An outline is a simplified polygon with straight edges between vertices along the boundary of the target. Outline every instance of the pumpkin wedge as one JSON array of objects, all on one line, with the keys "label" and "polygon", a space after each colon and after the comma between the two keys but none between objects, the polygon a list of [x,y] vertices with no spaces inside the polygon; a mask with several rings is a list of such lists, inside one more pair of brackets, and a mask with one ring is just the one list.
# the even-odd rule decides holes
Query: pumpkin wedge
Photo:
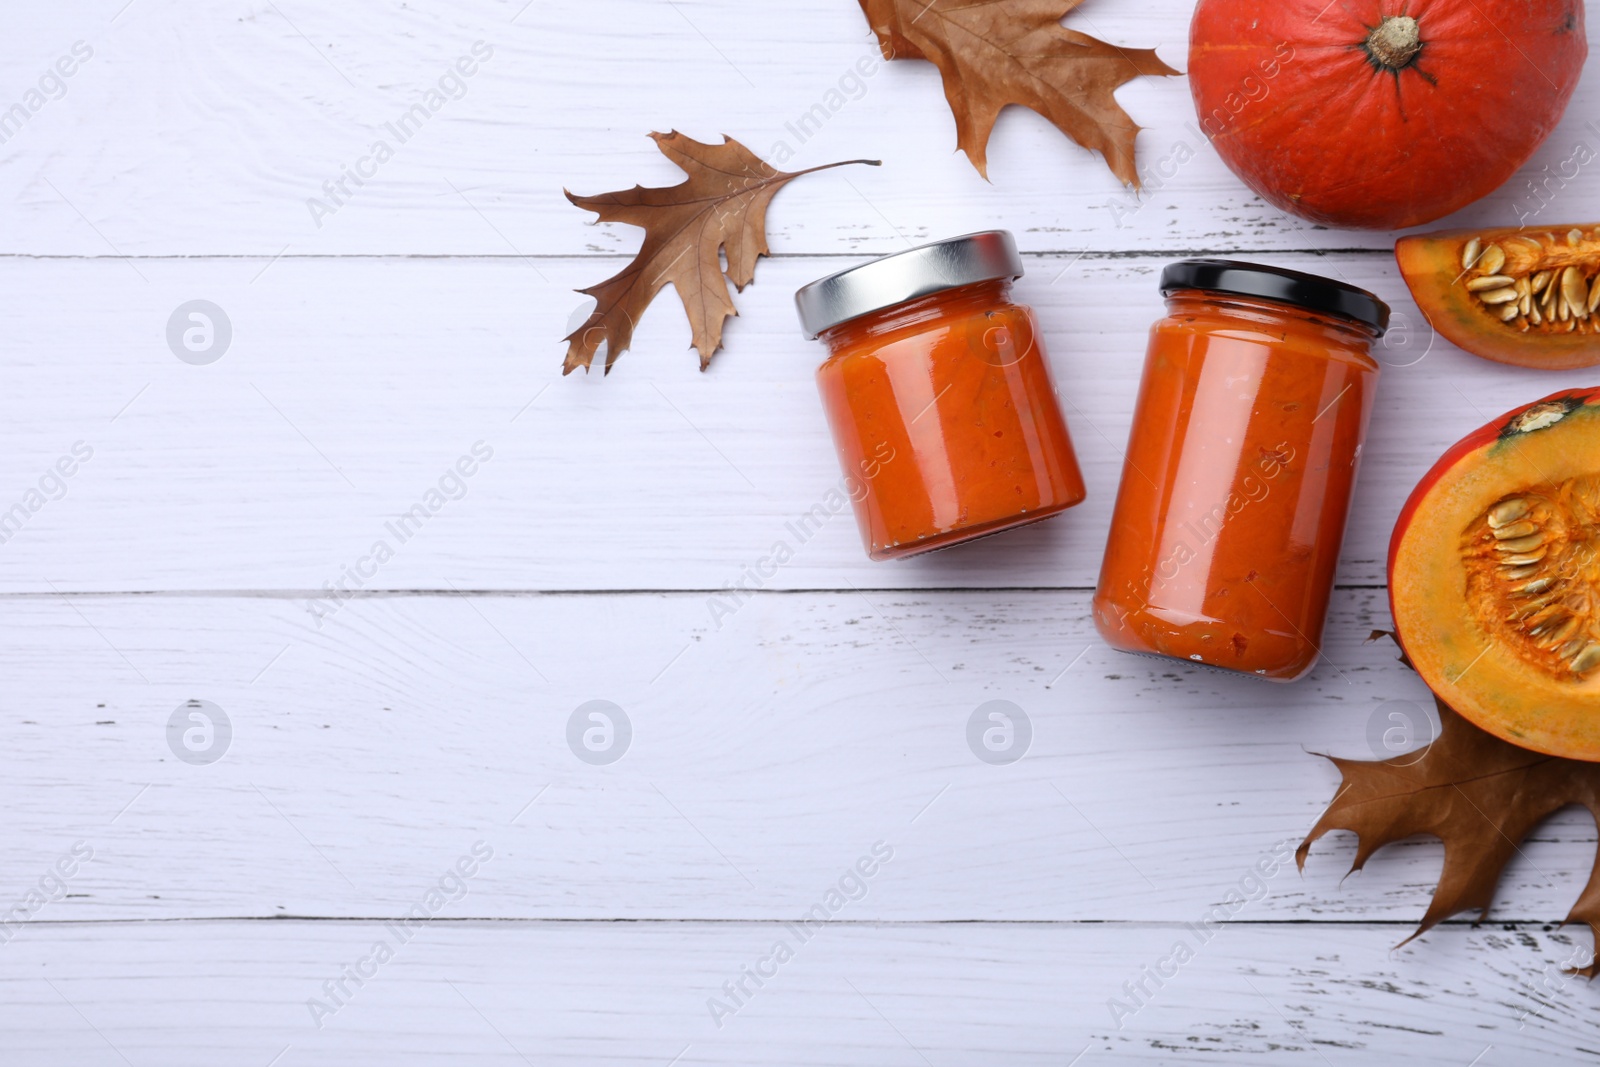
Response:
[{"label": "pumpkin wedge", "polygon": [[1418,485],[1403,508],[1391,542],[1388,566],[1391,606],[1397,633],[1407,656],[1436,696],[1480,727],[1516,745],[1557,756],[1600,762],[1600,388],[1559,393],[1507,414],[1465,438],[1447,452]]},{"label": "pumpkin wedge", "polygon": [[1569,369],[1600,364],[1600,224],[1582,224],[1537,231],[1523,229],[1459,230],[1402,237],[1395,245],[1399,268],[1420,310],[1435,330],[1463,350],[1496,362],[1541,369]]}]

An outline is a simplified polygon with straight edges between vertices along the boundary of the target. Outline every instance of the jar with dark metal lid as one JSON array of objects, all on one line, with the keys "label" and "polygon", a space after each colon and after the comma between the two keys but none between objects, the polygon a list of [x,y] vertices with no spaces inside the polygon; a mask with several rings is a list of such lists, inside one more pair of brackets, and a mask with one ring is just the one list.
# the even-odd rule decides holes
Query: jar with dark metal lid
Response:
[{"label": "jar with dark metal lid", "polygon": [[1011,299],[1011,283],[1024,271],[1011,233],[988,231],[942,241],[881,258],[813,282],[796,293],[803,332],[826,343],[831,353],[818,369],[817,380],[866,549],[873,560],[893,559],[944,547],[1051,516],[1083,500],[1084,488],[1033,313]]},{"label": "jar with dark metal lid", "polygon": [[1160,279],[1168,314],[1152,328],[1120,486],[1094,604],[1095,623],[1106,641],[1124,651],[1157,654],[1287,682],[1306,674],[1316,663],[1379,370],[1369,349],[1387,327],[1389,309],[1377,296],[1345,283],[1282,268],[1203,258],[1168,265]]}]

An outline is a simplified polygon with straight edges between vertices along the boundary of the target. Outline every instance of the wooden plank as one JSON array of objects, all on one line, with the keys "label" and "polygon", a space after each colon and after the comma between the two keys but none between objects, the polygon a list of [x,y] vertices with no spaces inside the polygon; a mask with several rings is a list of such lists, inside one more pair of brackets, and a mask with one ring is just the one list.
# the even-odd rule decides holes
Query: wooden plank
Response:
[{"label": "wooden plank", "polygon": [[[713,620],[704,595],[380,597],[348,601],[318,626],[302,605],[283,597],[0,597],[6,712],[0,730],[10,769],[0,787],[8,893],[19,899],[78,840],[95,855],[37,919],[402,915],[434,871],[479,837],[498,853],[479,879],[469,914],[494,918],[779,918],[802,911],[878,840],[896,851],[853,916],[860,919],[1193,921],[1309,828],[1337,786],[1338,774],[1312,751],[1367,757],[1395,711],[1420,719],[1427,693],[1386,642],[1364,643],[1387,619],[1381,590],[1340,593],[1324,662],[1308,681],[1289,687],[1111,652],[1093,635],[1082,592],[771,594]],[[1318,846],[1304,875],[1275,870],[1247,918],[1415,920],[1423,912],[1442,858],[1436,841],[1385,850],[1360,878],[1342,882],[1355,842],[1338,834]],[[1544,827],[1509,869],[1497,915],[1559,921],[1587,879],[1597,836],[1591,819],[1571,813]],[[167,729],[188,700],[219,706],[232,726],[224,757],[206,766],[180,761]],[[611,700],[632,726],[620,759],[604,766],[579,761],[567,732],[578,708]],[[980,761],[968,729],[979,707],[997,699],[1032,730],[1019,763]]]},{"label": "wooden plank", "polygon": [[[1391,235],[1320,230],[1264,204],[1227,171],[1196,128],[1186,78],[1140,79],[1117,96],[1142,127],[1138,148],[1146,179],[1142,196],[1120,187],[1099,159],[1074,145],[1034,113],[1013,107],[1002,118],[989,149],[991,185],[955,149],[954,127],[934,67],[918,61],[881,65],[856,4],[801,0],[786,6],[780,29],[762,7],[725,0],[640,5],[611,0],[574,5],[527,4],[524,0],[467,0],[440,11],[390,0],[363,0],[326,8],[300,2],[195,8],[178,0],[138,0],[64,18],[49,7],[19,14],[0,47],[9,108],[80,41],[94,54],[0,148],[0,194],[13,204],[0,252],[81,255],[345,253],[556,254],[633,251],[639,232],[627,226],[591,227],[560,191],[593,192],[680,179],[644,134],[676,128],[702,139],[735,136],[794,169],[840,159],[881,158],[886,166],[812,177],[785,193],[771,216],[777,250],[800,252],[890,251],[912,240],[1009,225],[1033,251],[1388,248]],[[1600,186],[1582,160],[1600,151],[1600,85],[1581,84],[1563,122],[1518,178],[1450,222],[1489,225],[1582,221]],[[1118,44],[1151,47],[1183,69],[1191,4],[1163,0],[1147,4],[1108,4],[1074,15],[1068,23]],[[390,131],[465,58],[477,72],[447,84],[424,122]],[[358,167],[370,175],[344,195],[323,188]],[[471,50],[481,40],[493,55],[479,64]],[[316,216],[307,203],[316,197],[334,212]],[[874,64],[872,76],[856,81],[857,63]],[[826,119],[799,126],[819,106]],[[377,163],[380,140],[393,155]]]},{"label": "wooden plank", "polygon": [[[73,1063],[251,1064],[434,1063],[855,1064],[1198,1062],[1230,1065],[1403,1059],[1421,1065],[1588,1062],[1597,1054],[1590,989],[1559,972],[1575,955],[1571,935],[1537,928],[1444,928],[1395,953],[1396,928],[1374,924],[1226,925],[1203,942],[1183,924],[828,925],[801,941],[787,925],[723,923],[431,923],[401,939],[382,923],[324,922],[48,925],[28,932],[0,952],[0,1013],[9,1063],[24,1067]],[[742,979],[749,994],[716,1025],[708,1001],[733,1004],[721,987]],[[323,988],[359,965],[369,976],[334,1003]],[[1149,994],[1131,1015],[1113,1012],[1110,1002],[1134,1003],[1123,985],[1143,981]],[[742,971],[759,966],[770,974],[758,988]],[[372,963],[380,940],[391,947],[388,962]],[[792,957],[774,962],[778,941],[791,945]],[[313,1019],[313,999],[333,1010]],[[1180,940],[1193,955],[1177,963]]]},{"label": "wooden plank", "polygon": [[[140,275],[117,261],[0,261],[0,284],[32,295],[0,310],[10,388],[0,400],[0,512],[21,501],[78,440],[95,451],[58,500],[47,501],[0,550],[0,590],[317,589],[340,578],[383,540],[395,555],[364,580],[366,589],[716,589],[735,582],[784,540],[795,557],[765,581],[774,588],[1092,586],[1097,575],[1149,325],[1162,312],[1154,281],[1165,258],[1032,257],[1017,293],[1039,311],[1091,498],[1068,516],[955,551],[892,566],[867,562],[848,513],[835,516],[801,543],[790,526],[836,487],[840,476],[811,379],[821,348],[800,338],[789,296],[798,285],[853,260],[801,257],[766,262],[710,373],[698,373],[681,308],[667,295],[643,319],[636,346],[609,377],[557,374],[577,288],[613,268],[611,261],[259,260],[144,261]],[[1381,584],[1389,532],[1406,494],[1450,441],[1511,406],[1571,385],[1594,384],[1593,372],[1524,372],[1470,358],[1427,332],[1386,256],[1259,257],[1352,280],[1392,299],[1404,319],[1391,342],[1340,577],[1343,584]],[[232,323],[231,347],[210,366],[180,362],[163,340],[173,309],[201,296],[221,306]],[[443,481],[456,495],[402,544],[390,525]],[[459,486],[451,468],[481,440],[494,457]]]}]

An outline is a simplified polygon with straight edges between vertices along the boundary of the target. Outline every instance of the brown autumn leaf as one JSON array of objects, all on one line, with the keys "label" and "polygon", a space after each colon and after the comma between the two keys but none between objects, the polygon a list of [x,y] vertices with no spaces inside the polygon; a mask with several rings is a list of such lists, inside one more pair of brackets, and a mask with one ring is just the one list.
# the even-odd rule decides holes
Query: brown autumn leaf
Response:
[{"label": "brown autumn leaf", "polygon": [[[1422,750],[1376,762],[1327,757],[1342,773],[1341,787],[1295,854],[1301,870],[1312,844],[1332,828],[1357,833],[1358,849],[1351,870],[1359,870],[1380,847],[1420,833],[1438,837],[1445,845],[1445,860],[1439,883],[1419,927],[1402,945],[1455,914],[1474,909],[1485,920],[1501,873],[1527,834],[1543,819],[1569,805],[1583,805],[1600,825],[1600,764],[1549,756],[1514,746],[1476,727],[1437,699],[1441,730],[1438,737]],[[1600,944],[1600,860],[1598,856],[1591,877],[1564,922],[1584,922]],[[1594,961],[1575,972],[1593,979],[1600,971],[1600,962]]]},{"label": "brown autumn leaf", "polygon": [[999,112],[1008,104],[1019,104],[1038,112],[1079,145],[1102,154],[1114,175],[1126,185],[1139,187],[1134,154],[1138,126],[1116,102],[1113,90],[1141,75],[1164,76],[1180,73],[1157,58],[1154,49],[1123,49],[1061,25],[1061,19],[1080,5],[1083,0],[858,0],[886,59],[930,59],[940,70],[946,97],[957,122],[958,146],[986,178],[986,145]]},{"label": "brown autumn leaf", "polygon": [[[741,292],[752,280],[757,259],[768,253],[765,213],[775,194],[797,176],[847,164],[835,163],[792,173],[777,171],[736,140],[726,137],[721,145],[706,144],[675,132],[650,134],[662,152],[689,176],[673,187],[633,189],[591,196],[566,195],[573,204],[597,213],[600,221],[620,221],[646,230],[640,251],[622,272],[580,293],[594,297],[598,304],[587,320],[569,335],[563,374],[589,366],[601,343],[607,344],[605,373],[630,344],[636,322],[661,289],[670,282],[685,305],[703,371],[720,348],[724,320],[737,314],[724,277],[722,257],[726,255],[726,276]],[[847,162],[879,165],[878,161],[856,160]]]}]

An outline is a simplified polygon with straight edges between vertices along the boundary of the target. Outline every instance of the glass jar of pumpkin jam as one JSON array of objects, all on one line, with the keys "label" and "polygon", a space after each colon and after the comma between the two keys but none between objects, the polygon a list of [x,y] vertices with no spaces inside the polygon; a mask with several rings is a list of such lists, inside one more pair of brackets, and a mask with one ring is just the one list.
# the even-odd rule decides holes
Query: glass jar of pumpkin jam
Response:
[{"label": "glass jar of pumpkin jam", "polygon": [[1352,286],[1299,272],[1222,260],[1187,260],[1167,266],[1160,281],[1168,313],[1152,330],[1093,612],[1098,630],[1117,649],[1176,658],[1281,681],[1303,677],[1316,662],[1379,369],[1369,350],[1387,327],[1389,310],[1376,296]]},{"label": "glass jar of pumpkin jam", "polygon": [[1010,233],[990,231],[942,241],[882,258],[814,282],[795,295],[806,336],[823,340],[831,353],[817,370],[817,382],[868,555],[875,560],[888,560],[945,547],[1049,517],[1084,500],[1085,490],[1032,311],[1011,299],[1011,284],[1024,270]]}]

